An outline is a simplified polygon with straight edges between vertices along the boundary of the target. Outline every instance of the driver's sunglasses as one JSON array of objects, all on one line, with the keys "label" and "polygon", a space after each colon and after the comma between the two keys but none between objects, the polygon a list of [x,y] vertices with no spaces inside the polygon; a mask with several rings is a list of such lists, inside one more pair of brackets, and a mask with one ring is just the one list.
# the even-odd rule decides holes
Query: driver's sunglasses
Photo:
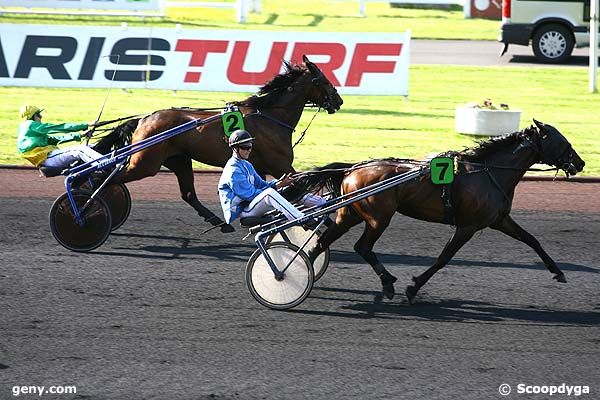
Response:
[{"label": "driver's sunglasses", "polygon": [[239,149],[248,151],[252,150],[252,146],[239,146]]}]

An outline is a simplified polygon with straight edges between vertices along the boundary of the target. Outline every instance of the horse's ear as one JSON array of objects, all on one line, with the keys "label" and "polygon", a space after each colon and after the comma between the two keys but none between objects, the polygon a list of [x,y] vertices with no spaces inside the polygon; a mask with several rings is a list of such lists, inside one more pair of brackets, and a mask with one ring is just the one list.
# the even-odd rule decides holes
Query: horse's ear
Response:
[{"label": "horse's ear", "polygon": [[534,124],[541,130],[544,130],[545,128],[545,124],[535,119],[533,119]]},{"label": "horse's ear", "polygon": [[307,55],[303,55],[303,61],[306,66],[310,72],[314,74],[318,72],[319,71],[317,67],[305,56]]}]

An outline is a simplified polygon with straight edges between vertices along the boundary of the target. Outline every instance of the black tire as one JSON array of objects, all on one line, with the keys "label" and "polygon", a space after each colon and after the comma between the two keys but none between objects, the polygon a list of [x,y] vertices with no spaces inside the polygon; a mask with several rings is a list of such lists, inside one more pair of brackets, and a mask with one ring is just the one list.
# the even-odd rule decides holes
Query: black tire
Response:
[{"label": "black tire", "polygon": [[[131,196],[129,191],[125,185],[121,183],[116,184],[110,184],[99,194],[109,207],[111,213],[112,223],[111,231],[114,231],[121,227],[126,221],[130,214],[131,210]],[[81,185],[81,189],[92,193],[94,189],[90,185],[88,179]],[[100,181],[93,184],[99,185],[103,182]]]},{"label": "black tire", "polygon": [[575,42],[573,34],[568,28],[563,25],[557,24],[546,24],[536,29],[532,38],[532,43],[533,51],[537,59],[545,63],[562,63],[570,58]]},{"label": "black tire", "polygon": [[106,202],[110,210],[112,221],[111,231],[114,231],[121,227],[126,221],[130,214],[131,210],[131,196],[129,191],[124,184],[114,184],[108,186],[101,194],[102,199]]},{"label": "black tire", "polygon": [[[80,226],[76,220],[67,193],[65,193],[56,199],[51,208],[49,214],[50,226],[52,234],[59,244],[68,249],[77,252],[85,252],[90,251],[98,247],[105,242],[110,234],[112,222],[109,208],[102,198],[98,197],[94,198],[83,213],[84,225]],[[78,190],[72,192],[76,205],[81,208],[91,197],[89,192]]]},{"label": "black tire", "polygon": [[[313,269],[305,253],[300,251],[290,266],[285,272],[282,280],[277,280],[261,251],[257,249],[250,258],[246,266],[245,277],[247,286],[252,296],[262,305],[271,309],[280,310],[286,310],[301,304],[311,292],[314,281],[314,274]],[[298,246],[287,242],[273,242],[265,246],[266,250],[276,263],[277,268],[283,269],[288,260],[292,258],[299,250]]]}]

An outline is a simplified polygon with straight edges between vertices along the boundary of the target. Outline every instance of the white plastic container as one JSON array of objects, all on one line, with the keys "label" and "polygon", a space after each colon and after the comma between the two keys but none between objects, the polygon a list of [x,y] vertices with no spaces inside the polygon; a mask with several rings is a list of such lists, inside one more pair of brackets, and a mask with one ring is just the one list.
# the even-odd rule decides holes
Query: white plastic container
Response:
[{"label": "white plastic container", "polygon": [[521,113],[519,110],[493,110],[470,107],[457,107],[455,115],[455,130],[460,133],[475,135],[496,136],[515,132],[519,130],[519,124]]}]

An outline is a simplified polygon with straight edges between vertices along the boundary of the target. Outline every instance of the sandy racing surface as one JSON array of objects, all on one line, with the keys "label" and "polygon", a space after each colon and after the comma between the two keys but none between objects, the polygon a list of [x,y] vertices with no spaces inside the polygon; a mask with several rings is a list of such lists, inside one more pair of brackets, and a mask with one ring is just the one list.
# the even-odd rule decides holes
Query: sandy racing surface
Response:
[{"label": "sandy racing surface", "polygon": [[[189,206],[179,200],[175,178],[169,173],[129,185],[134,201],[130,219],[97,250],[86,255],[64,250],[51,236],[47,215],[54,197],[62,193],[62,178],[42,179],[32,170],[0,170],[0,399],[303,399],[491,399],[504,398],[547,399],[547,395],[517,394],[517,384],[589,386],[591,393],[577,398],[599,399],[600,328],[600,224],[599,183],[523,182],[518,187],[512,216],[535,236],[566,273],[568,284],[557,284],[531,249],[497,232],[485,229],[461,250],[450,265],[435,276],[421,291],[416,305],[409,307],[402,292],[412,277],[430,267],[452,232],[450,227],[416,221],[398,215],[375,248],[390,271],[398,277],[396,298],[378,305],[372,301],[380,287],[376,276],[351,249],[361,230],[356,228],[334,245],[330,268],[304,303],[289,312],[275,312],[262,307],[249,295],[244,282],[244,265],[255,248],[252,240],[241,241],[245,233],[199,235],[207,227]],[[77,395],[11,395],[14,385],[75,385]],[[213,175],[197,174],[197,187],[212,209],[218,212]],[[503,383],[512,385],[513,394],[502,398],[497,389]],[[551,399],[574,398],[556,393]]]}]

